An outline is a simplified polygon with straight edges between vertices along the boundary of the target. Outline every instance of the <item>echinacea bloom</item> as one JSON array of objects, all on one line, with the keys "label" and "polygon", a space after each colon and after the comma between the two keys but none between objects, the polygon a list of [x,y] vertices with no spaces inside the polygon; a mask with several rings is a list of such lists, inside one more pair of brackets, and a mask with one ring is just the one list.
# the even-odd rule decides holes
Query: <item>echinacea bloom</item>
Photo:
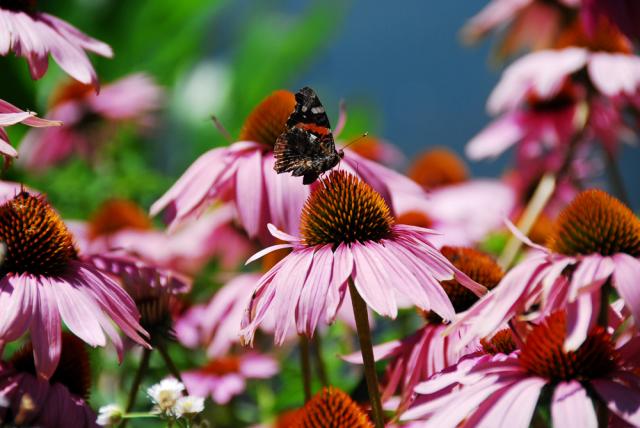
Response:
[{"label": "echinacea bloom", "polygon": [[640,420],[640,378],[637,374],[637,365],[629,364],[618,358],[623,349],[616,349],[610,335],[601,327],[591,329],[582,345],[574,351],[564,351],[563,346],[568,322],[563,311],[549,316],[528,334],[519,350],[506,354],[485,355],[479,358],[465,359],[416,387],[416,392],[421,395],[415,406],[403,414],[403,419],[421,419],[420,427],[452,427],[508,426],[514,428],[529,427],[543,389],[549,390],[552,427],[599,427],[595,403],[608,409],[610,421],[614,426],[639,426]]},{"label": "echinacea bloom", "polygon": [[[395,413],[400,414],[412,403],[414,396],[414,388],[418,383],[427,379],[436,373],[458,362],[460,358],[479,349],[481,343],[475,342],[459,348],[456,342],[462,332],[458,331],[446,337],[444,333],[446,326],[440,317],[432,313],[425,313],[426,324],[416,332],[405,338],[375,346],[373,350],[376,361],[389,359],[390,361],[386,368],[382,392],[382,401],[389,401],[396,393],[400,393],[400,400]],[[462,247],[445,247],[441,249],[442,254],[455,266],[475,281],[490,290],[498,284],[504,275],[502,270],[491,257],[474,249]],[[441,282],[457,313],[464,312],[479,298],[453,279]],[[358,353],[347,356],[345,360],[354,363],[362,363],[362,357]]]},{"label": "echinacea bloom", "polygon": [[344,392],[335,387],[325,387],[300,409],[288,419],[288,423],[287,427],[292,428],[372,428],[374,426],[367,415],[360,406],[356,403]]},{"label": "echinacea bloom", "polygon": [[[635,319],[640,319],[640,301],[637,291],[637,279],[640,275],[640,220],[624,204],[600,190],[593,189],[581,192],[559,215],[555,222],[546,247],[535,244],[523,236],[519,238],[538,251],[530,256],[506,274],[501,283],[471,308],[456,322],[456,326],[465,326],[465,340],[489,335],[514,316],[523,314],[529,319],[539,318],[554,311],[566,308],[568,312],[566,349],[575,349],[583,343],[589,330],[597,321],[601,305],[605,302],[611,287],[616,290]],[[533,314],[526,314],[534,305],[538,307]]]},{"label": "echinacea bloom", "polygon": [[49,380],[58,365],[61,353],[61,330],[63,321],[71,332],[92,346],[105,346],[107,336],[115,345],[117,349],[122,350],[122,343],[113,322],[129,337],[140,344],[145,344],[143,337],[144,331],[138,322],[139,314],[132,299],[104,272],[79,257],[71,235],[59,216],[43,196],[35,196],[23,191],[0,206],[0,240],[6,248],[6,255],[0,270],[0,307],[4,308],[0,316],[0,347],[19,338],[26,332],[30,332],[37,375]]},{"label": "echinacea bloom", "polygon": [[96,416],[87,402],[91,385],[91,373],[88,353],[82,341],[71,334],[65,333],[62,337],[62,345],[60,363],[49,380],[44,380],[37,376],[31,343],[14,354],[8,363],[0,362],[0,394],[8,400],[7,406],[0,406],[0,426],[36,426],[59,427],[70,426],[82,428],[89,427],[97,427]]},{"label": "echinacea bloom", "polygon": [[13,0],[0,3],[0,55],[5,56],[10,52],[27,59],[32,78],[39,79],[46,73],[50,54],[62,69],[69,75],[83,84],[92,85],[97,92],[99,86],[98,79],[85,51],[89,51],[110,59],[113,55],[112,49],[106,44],[90,37],[80,31],[68,23],[54,16],[38,11],[36,7],[37,0]]},{"label": "echinacea bloom", "polygon": [[201,367],[181,373],[182,377],[190,393],[199,396],[205,397],[210,396],[215,403],[222,405],[227,404],[233,397],[242,393],[246,388],[246,381],[253,379],[267,379],[278,373],[279,369],[277,362],[271,357],[254,353],[247,353],[239,355],[231,355],[211,360]]},{"label": "echinacea bloom", "polygon": [[291,248],[292,252],[264,275],[256,287],[242,323],[242,337],[246,343],[252,343],[255,331],[267,316],[275,316],[275,343],[282,344],[293,319],[298,333],[312,336],[319,321],[332,323],[343,302],[349,280],[353,279],[357,291],[370,308],[381,315],[396,318],[398,298],[406,299],[425,311],[432,310],[446,320],[452,320],[456,312],[439,282],[454,278],[479,296],[486,290],[452,265],[429,241],[434,231],[417,227],[395,224],[385,200],[371,186],[345,171],[338,170],[330,173],[313,191],[304,206],[300,230],[301,238],[289,235],[270,225],[270,231],[277,238],[288,243],[275,245],[257,253],[249,262],[278,249]]},{"label": "echinacea bloom", "polygon": [[[395,197],[395,213],[399,223],[433,229],[441,234],[433,236],[431,240],[436,246],[449,245],[459,246],[472,245],[484,239],[489,233],[502,227],[504,218],[510,215],[515,206],[515,194],[509,185],[498,180],[486,179],[469,179],[468,167],[455,153],[443,148],[435,148],[422,153],[410,167],[408,173],[409,177],[428,190],[428,194],[421,198],[399,196]],[[478,210],[477,206],[485,206],[484,210]]]},{"label": "echinacea bloom", "polygon": [[51,101],[51,109],[47,114],[52,118],[63,122],[64,126],[58,128],[31,132],[26,135],[20,148],[21,152],[20,164],[29,169],[36,172],[61,163],[74,154],[89,160],[95,160],[96,154],[103,144],[109,141],[120,127],[126,124],[132,124],[139,128],[150,126],[153,122],[152,113],[162,106],[163,92],[150,76],[141,73],[134,74],[104,86],[99,94],[95,94],[90,86],[72,81],[59,88],[54,94]]},{"label": "echinacea bloom", "polygon": [[[247,118],[240,133],[239,141],[227,147],[212,149],[196,160],[178,180],[151,208],[152,215],[165,211],[167,221],[173,225],[196,216],[215,201],[230,201],[237,211],[240,223],[251,238],[259,238],[264,242],[274,242],[265,225],[270,223],[288,233],[296,233],[299,227],[300,215],[305,200],[313,186],[304,186],[300,178],[275,173],[273,150],[276,140],[286,129],[286,121],[295,108],[295,95],[288,91],[281,90],[273,93],[258,105]],[[353,172],[370,184],[389,201],[398,194],[419,197],[423,192],[415,183],[398,173],[369,160],[347,149],[339,167]]]},{"label": "echinacea bloom", "polygon": [[0,156],[5,158],[6,162],[18,156],[18,153],[10,144],[9,138],[4,128],[5,127],[21,123],[33,127],[41,127],[60,126],[62,122],[42,119],[35,117],[35,113],[21,110],[7,102],[0,99]]},{"label": "echinacea bloom", "polygon": [[485,37],[491,32],[505,28],[504,33],[498,49],[498,54],[502,57],[517,53],[524,49],[538,50],[552,47],[560,33],[567,20],[574,19],[575,11],[580,4],[582,0],[555,0],[551,1],[539,0],[492,0],[464,26],[462,33],[466,41],[475,42]]}]

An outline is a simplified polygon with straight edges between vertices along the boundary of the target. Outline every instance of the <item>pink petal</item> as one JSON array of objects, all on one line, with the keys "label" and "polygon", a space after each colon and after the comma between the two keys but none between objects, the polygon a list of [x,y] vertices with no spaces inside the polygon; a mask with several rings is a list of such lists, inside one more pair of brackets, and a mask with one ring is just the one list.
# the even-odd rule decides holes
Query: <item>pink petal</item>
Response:
[{"label": "pink petal", "polygon": [[589,76],[596,87],[602,93],[607,96],[612,97],[620,95],[635,95],[640,84],[640,59],[633,55],[614,53],[599,52],[590,54],[591,56],[588,68]]},{"label": "pink petal", "polygon": [[335,250],[333,256],[333,269],[331,281],[331,285],[328,291],[327,296],[325,323],[333,323],[339,308],[342,304],[345,297],[347,280],[352,276],[354,260],[351,250],[347,244],[341,243]]},{"label": "pink petal", "polygon": [[470,159],[477,160],[487,158],[494,158],[501,154],[524,137],[524,131],[522,125],[517,121],[519,113],[515,112],[506,114],[486,127],[470,141],[465,148],[465,152]]},{"label": "pink petal", "polygon": [[384,316],[395,318],[397,314],[397,307],[395,298],[388,273],[379,263],[380,261],[376,254],[376,250],[369,247],[368,245],[356,242],[351,244],[351,249],[354,259],[354,281],[356,289],[365,302],[375,311]]},{"label": "pink petal", "polygon": [[640,278],[640,261],[629,255],[620,253],[613,256],[613,260],[615,264],[615,269],[613,273],[613,281],[616,289],[624,301],[626,305],[630,310],[635,320],[640,320],[640,287],[638,287],[638,278]]},{"label": "pink petal", "polygon": [[29,283],[32,292],[37,299],[37,305],[34,309],[30,329],[35,365],[38,376],[48,380],[53,374],[58,365],[61,353],[61,324],[55,297],[55,290],[52,289],[53,286],[47,278],[41,277],[39,283]]},{"label": "pink petal", "polygon": [[600,305],[600,293],[596,292],[591,294],[583,294],[579,295],[576,301],[567,305],[567,335],[563,346],[565,351],[572,351],[577,350],[584,341],[592,326],[596,324],[599,313]]},{"label": "pink petal", "polygon": [[576,381],[558,383],[554,391],[551,406],[552,419],[554,427],[567,427],[572,426],[588,428],[598,428],[597,416],[592,402],[585,389]]},{"label": "pink petal", "polygon": [[[264,212],[266,209],[266,201],[262,200],[265,193],[263,178],[261,152],[256,150],[247,154],[245,158],[238,159],[239,166],[236,175],[235,191],[236,193],[236,205],[241,222],[249,237],[256,237],[263,226],[264,228]],[[265,173],[272,173],[272,171],[268,171]]]},{"label": "pink petal", "polygon": [[37,304],[37,295],[32,294],[32,288],[29,284],[30,281],[36,281],[29,275],[5,275],[0,281],[0,307],[4,309],[0,313],[0,342],[5,342],[14,341],[24,334],[31,323],[33,309]]},{"label": "pink petal", "polygon": [[314,255],[312,263],[301,293],[298,304],[296,324],[298,333],[304,333],[308,336],[312,336],[314,331],[321,316],[325,311],[325,307],[327,302],[327,295],[331,285],[331,280],[333,268],[333,253],[330,245],[326,245],[317,249]]},{"label": "pink petal", "polygon": [[596,379],[589,382],[610,410],[618,416],[634,426],[640,426],[640,392],[636,389],[625,386],[607,379]]}]

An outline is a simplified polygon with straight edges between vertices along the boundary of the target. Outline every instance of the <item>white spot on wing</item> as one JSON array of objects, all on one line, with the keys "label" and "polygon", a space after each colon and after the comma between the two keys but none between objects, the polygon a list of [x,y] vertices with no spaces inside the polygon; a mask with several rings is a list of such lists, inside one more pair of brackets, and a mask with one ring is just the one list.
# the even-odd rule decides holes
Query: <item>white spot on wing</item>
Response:
[{"label": "white spot on wing", "polygon": [[311,112],[315,114],[317,114],[324,113],[325,111],[324,107],[320,106],[319,107],[315,107],[311,109]]}]

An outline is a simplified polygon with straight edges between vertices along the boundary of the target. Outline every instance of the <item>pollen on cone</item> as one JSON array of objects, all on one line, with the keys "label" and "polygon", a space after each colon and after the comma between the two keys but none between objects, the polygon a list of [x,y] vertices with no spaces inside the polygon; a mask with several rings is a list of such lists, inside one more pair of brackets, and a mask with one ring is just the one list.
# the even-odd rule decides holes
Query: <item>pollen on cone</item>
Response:
[{"label": "pollen on cone", "polygon": [[294,111],[296,102],[294,94],[288,91],[283,90],[279,90],[274,92],[260,103],[249,115],[245,121],[240,133],[240,140],[258,142],[273,147],[277,139],[286,129],[286,123],[289,116]]},{"label": "pollen on cone", "polygon": [[363,410],[344,392],[334,387],[325,387],[322,391],[315,395],[298,413],[296,418],[290,426],[292,428],[373,428],[373,425]]},{"label": "pollen on cone", "polygon": [[447,185],[456,184],[467,180],[469,174],[465,163],[453,152],[446,148],[435,148],[424,153],[417,158],[409,169],[408,176],[426,189],[432,189]]},{"label": "pollen on cone", "polygon": [[630,209],[618,200],[601,190],[591,189],[582,192],[560,213],[553,226],[547,245],[552,250],[557,253],[572,256],[580,254],[587,255],[596,253],[605,256],[609,256],[619,253],[625,253],[635,257],[640,256],[640,221]]}]

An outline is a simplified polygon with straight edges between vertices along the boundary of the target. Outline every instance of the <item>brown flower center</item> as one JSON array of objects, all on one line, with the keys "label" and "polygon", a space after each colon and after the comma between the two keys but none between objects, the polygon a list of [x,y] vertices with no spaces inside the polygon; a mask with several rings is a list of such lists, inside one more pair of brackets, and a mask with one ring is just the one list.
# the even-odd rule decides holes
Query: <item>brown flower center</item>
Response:
[{"label": "brown flower center", "polygon": [[469,175],[467,168],[463,160],[453,152],[446,148],[435,148],[424,153],[415,160],[409,169],[408,176],[426,189],[432,189],[448,185],[456,184],[467,180]]},{"label": "brown flower center", "polygon": [[93,239],[100,236],[107,236],[126,229],[141,230],[147,230],[151,229],[152,225],[150,220],[146,213],[137,205],[131,201],[117,199],[113,199],[103,203],[99,209],[93,214],[89,221],[89,236]]},{"label": "brown flower center", "polygon": [[[58,383],[64,385],[73,394],[84,399],[88,399],[91,385],[91,373],[89,357],[86,347],[83,341],[77,337],[69,333],[63,332],[62,339],[61,355],[58,366],[49,381],[50,384]],[[33,356],[33,348],[31,342],[15,352],[10,361],[16,370],[36,376],[35,366]]]},{"label": "brown flower center", "polygon": [[296,420],[289,426],[292,428],[372,428],[373,426],[369,419],[362,409],[344,392],[334,387],[325,387],[317,394],[298,412]]},{"label": "brown flower center", "polygon": [[358,178],[342,170],[334,170],[315,188],[305,203],[302,214],[301,223],[301,235],[308,246],[327,244],[334,244],[373,241],[379,241],[390,236],[392,230],[393,220],[388,206],[380,194]]},{"label": "brown flower center", "polygon": [[516,341],[515,343],[511,329],[504,329],[499,331],[493,336],[490,338],[483,338],[480,342],[482,347],[485,352],[492,355],[500,354],[509,354],[517,349]]},{"label": "brown flower center", "polygon": [[615,348],[610,336],[600,327],[594,328],[580,347],[575,351],[566,352],[563,348],[567,326],[564,312],[556,312],[548,317],[528,334],[519,357],[521,364],[531,373],[553,380],[586,380],[605,376],[617,367]]},{"label": "brown flower center", "polygon": [[248,116],[240,132],[240,140],[258,142],[273,147],[277,139],[286,129],[286,123],[289,116],[294,111],[296,102],[294,94],[288,91],[283,90],[279,90],[274,92],[260,103]]},{"label": "brown flower center", "polygon": [[[444,246],[441,250],[442,254],[457,268],[466,274],[472,279],[482,285],[490,289],[494,288],[500,281],[504,275],[503,271],[489,255],[471,248]],[[442,281],[441,284],[451,301],[456,312],[463,312],[473,305],[479,298],[467,288],[459,284],[457,280],[453,279],[452,280]],[[439,323],[443,321],[439,316],[431,311],[428,313],[427,320],[433,323]]]},{"label": "brown flower center", "polygon": [[25,191],[0,206],[0,242],[4,243],[6,250],[5,260],[1,268],[0,273],[12,273],[17,274],[28,273],[36,275],[54,276],[62,274],[70,261],[77,258],[77,253],[74,245],[72,236],[59,216],[42,196],[34,196]]},{"label": "brown flower center", "polygon": [[36,11],[37,0],[0,0],[0,8],[10,10],[17,11],[21,11],[29,13],[32,13]]},{"label": "brown flower center", "polygon": [[77,102],[87,98],[95,93],[95,89],[92,85],[84,84],[75,80],[69,80],[68,82],[57,87],[50,98],[49,103],[51,108],[57,107],[67,102],[72,101]]},{"label": "brown flower center", "polygon": [[583,25],[582,20],[577,19],[563,32],[559,36],[555,47],[561,49],[568,47],[582,47],[594,51],[629,54],[633,54],[633,47],[630,41],[612,24],[606,18],[602,17],[598,20],[597,25],[592,34],[588,34]]},{"label": "brown flower center", "polygon": [[631,210],[615,198],[600,190],[592,189],[581,192],[560,214],[553,226],[547,245],[552,250],[557,253],[572,256],[580,254],[585,255],[597,253],[604,256],[608,256],[618,253],[626,253],[635,257],[640,256],[640,221]]},{"label": "brown flower center", "polygon": [[433,222],[425,213],[418,211],[409,211],[402,214],[397,217],[397,224],[403,224],[426,228],[430,228],[433,226]]},{"label": "brown flower center", "polygon": [[238,357],[231,356],[227,357],[223,357],[209,361],[205,367],[201,370],[207,373],[218,376],[222,376],[233,373],[238,373],[240,369],[240,360]]}]

